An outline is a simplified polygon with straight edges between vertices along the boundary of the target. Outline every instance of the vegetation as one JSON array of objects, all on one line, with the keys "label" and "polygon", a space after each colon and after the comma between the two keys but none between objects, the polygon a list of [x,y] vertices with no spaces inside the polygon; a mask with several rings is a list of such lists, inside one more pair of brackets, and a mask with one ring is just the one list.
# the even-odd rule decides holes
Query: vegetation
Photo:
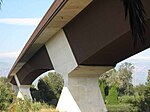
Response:
[{"label": "vegetation", "polygon": [[104,100],[105,100],[105,91],[106,85],[105,81],[101,80],[99,80],[99,85],[101,92],[102,95]]},{"label": "vegetation", "polygon": [[12,90],[11,89],[11,85],[10,85],[5,77],[1,77],[0,80],[0,110],[7,110],[7,109],[12,102],[13,100],[14,94]]},{"label": "vegetation", "polygon": [[37,101],[44,102],[50,105],[56,106],[61,93],[61,91],[63,87],[63,80],[61,76],[59,74],[55,73],[48,73],[48,75],[42,78],[38,81],[38,85],[37,88],[39,89],[34,88],[36,87],[31,88],[31,94],[34,100]]},{"label": "vegetation", "polygon": [[113,85],[110,87],[109,94],[106,99],[107,102],[105,103],[110,104],[117,104],[118,102],[118,93],[116,85]]},{"label": "vegetation", "polygon": [[[119,97],[120,96],[126,94],[127,96],[127,94],[131,95],[133,94],[133,90],[132,77],[134,66],[130,63],[124,63],[117,69],[119,70],[113,69],[107,72],[100,76],[99,80],[104,82],[106,83],[106,87],[109,88],[113,85],[116,85],[116,87],[118,90]],[[106,89],[105,88],[105,93],[107,93],[106,91],[106,90],[109,91]],[[106,94],[106,95],[107,96],[108,94]]]},{"label": "vegetation", "polygon": [[[134,67],[132,64],[128,63],[125,63],[121,65],[120,66],[118,69],[113,69],[107,72],[100,77],[100,81],[99,82],[103,81],[106,85],[102,87],[105,87],[103,91],[108,91],[108,94],[107,92],[103,92],[106,93],[103,95],[105,99],[105,102],[109,111],[110,112],[150,112],[150,71],[148,71],[147,83],[146,81],[145,85],[139,85],[134,87],[132,84],[132,76]],[[100,88],[102,85],[102,83],[100,83]],[[100,89],[102,89],[101,87]]]},{"label": "vegetation", "polygon": [[[150,112],[150,71],[148,71],[148,73],[147,82],[143,85],[133,86],[132,83],[132,76],[134,67],[132,64],[128,63],[124,63],[117,69],[113,69],[108,72],[107,72],[100,77],[99,84],[103,96],[109,112]],[[11,87],[6,78],[0,78],[0,111],[7,112],[47,112],[45,111],[53,112],[57,112],[54,108],[56,105],[60,95],[63,85],[63,81],[62,77],[58,74],[54,73],[48,73],[48,75],[40,79],[38,83],[37,89],[33,86],[31,89],[32,96],[35,100],[32,102],[29,100],[25,98],[25,100],[18,99],[14,97],[14,93],[11,89]]]},{"label": "vegetation", "polygon": [[148,70],[148,72],[147,83],[150,83],[150,70]]},{"label": "vegetation", "polygon": [[[45,103],[36,102],[32,102],[26,98],[25,99],[25,100],[18,99],[14,100],[14,101],[10,106],[8,109],[8,112],[45,112],[46,111],[51,112],[57,112],[54,108],[50,106]],[[46,110],[44,111],[42,110]]]},{"label": "vegetation", "polygon": [[[116,105],[107,105],[107,110],[108,108],[109,112],[132,112],[130,108],[131,108],[130,104],[118,104]],[[138,111],[133,111],[136,112]]]},{"label": "vegetation", "polygon": [[[36,101],[32,102],[26,98],[24,99],[26,100],[17,99],[15,93],[12,91],[11,86],[7,80],[6,78],[2,77],[0,79],[0,112],[34,112],[57,112],[52,105],[53,105],[52,101],[55,100],[52,98],[54,98],[58,99],[61,91],[61,89],[63,86],[63,81],[61,76],[55,73],[49,73],[48,76],[46,76],[43,78],[39,80],[38,86],[40,89],[39,91],[42,93],[38,94],[35,95],[37,96],[39,95],[39,97],[44,98],[41,102]],[[34,90],[36,89],[35,88],[31,88]],[[42,97],[40,96],[41,94],[42,96]],[[50,102],[48,101],[49,99],[50,101]],[[37,91],[39,90],[36,90]],[[50,99],[51,98],[53,99]]]}]

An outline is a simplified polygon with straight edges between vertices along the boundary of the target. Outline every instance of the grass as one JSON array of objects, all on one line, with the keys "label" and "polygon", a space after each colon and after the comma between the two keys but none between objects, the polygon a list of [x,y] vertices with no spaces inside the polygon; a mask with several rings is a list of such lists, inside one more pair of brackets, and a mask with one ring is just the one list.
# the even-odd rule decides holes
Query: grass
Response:
[{"label": "grass", "polygon": [[131,104],[117,104],[115,105],[106,105],[109,112],[137,112],[137,108],[133,108]]},{"label": "grass", "polygon": [[59,112],[55,110],[55,107],[50,106],[45,103],[37,102],[31,102],[31,101],[27,99],[23,100],[19,99],[15,99],[6,112]]}]

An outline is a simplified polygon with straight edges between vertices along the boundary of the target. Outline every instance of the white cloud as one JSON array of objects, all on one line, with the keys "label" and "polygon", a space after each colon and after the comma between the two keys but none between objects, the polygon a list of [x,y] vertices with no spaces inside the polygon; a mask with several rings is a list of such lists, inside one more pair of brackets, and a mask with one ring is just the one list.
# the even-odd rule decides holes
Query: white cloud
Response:
[{"label": "white cloud", "polygon": [[4,19],[0,19],[0,23],[6,24],[19,25],[23,25],[32,26],[30,25],[34,26],[32,25],[38,25],[41,19],[42,18],[2,18]]},{"label": "white cloud", "polygon": [[132,63],[135,68],[133,72],[133,84],[136,85],[141,84],[145,84],[147,77],[148,71],[150,68],[150,62],[149,64],[150,60],[150,49],[146,50],[131,57],[122,61],[119,63],[118,63],[116,68],[118,68],[121,63],[127,62]]},{"label": "white cloud", "polygon": [[150,56],[134,56],[129,59],[134,60],[141,60],[146,61],[150,61]]},{"label": "white cloud", "polygon": [[18,57],[20,52],[0,52],[0,59],[13,58],[17,58]]},{"label": "white cloud", "polygon": [[139,61],[137,62],[142,61],[150,61],[150,54],[148,55],[141,55],[142,53],[141,54],[137,54],[126,59],[120,62],[120,63],[129,62],[136,62]]}]

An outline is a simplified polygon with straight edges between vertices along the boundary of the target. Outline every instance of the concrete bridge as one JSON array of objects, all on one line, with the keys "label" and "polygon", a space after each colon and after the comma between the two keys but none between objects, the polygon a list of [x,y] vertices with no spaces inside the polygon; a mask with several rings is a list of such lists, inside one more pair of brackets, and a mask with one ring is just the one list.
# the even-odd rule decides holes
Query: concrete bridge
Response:
[{"label": "concrete bridge", "polygon": [[[62,75],[64,79],[64,87],[60,98],[57,107],[60,111],[75,112],[103,112],[107,111],[98,85],[98,81],[99,75],[114,67],[119,62],[149,47],[150,45],[150,38],[146,38],[146,43],[142,46],[138,39],[137,47],[133,48],[132,38],[128,22],[124,18],[124,10],[122,4],[119,0],[55,0],[54,2],[41,21],[26,44],[11,70],[9,74],[8,78],[13,85],[14,85],[14,89],[18,90],[18,97],[22,98],[26,95],[31,98],[29,88],[33,81],[39,76],[43,73],[50,70],[54,70],[58,73]],[[146,10],[149,17],[150,15],[150,6],[149,8],[150,0],[142,0]],[[150,29],[147,29],[146,36],[149,37],[150,35]],[[148,19],[147,22],[148,27],[150,26],[150,22]]]}]

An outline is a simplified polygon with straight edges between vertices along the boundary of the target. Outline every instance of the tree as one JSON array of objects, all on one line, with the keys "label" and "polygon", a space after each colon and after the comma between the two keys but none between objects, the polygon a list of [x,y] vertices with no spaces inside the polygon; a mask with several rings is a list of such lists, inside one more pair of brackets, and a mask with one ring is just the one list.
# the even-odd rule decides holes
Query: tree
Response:
[{"label": "tree", "polygon": [[12,102],[13,101],[14,93],[11,88],[11,85],[10,85],[5,77],[0,77],[0,111],[4,111],[7,110],[7,109]]},{"label": "tree", "polygon": [[118,81],[119,79],[118,85],[119,83],[119,88],[121,93],[131,94],[133,93],[129,90],[133,90],[132,77],[134,66],[130,63],[124,62],[126,63],[121,64],[118,70],[118,79],[119,77]]},{"label": "tree", "polygon": [[133,106],[134,109],[136,107],[138,110],[138,112],[150,112],[150,84],[149,86],[147,82],[146,85],[139,85],[135,87],[134,88],[135,93],[134,96],[135,98],[131,103]]},{"label": "tree", "polygon": [[134,109],[135,106],[136,108],[137,106],[137,109],[141,112],[150,112],[150,69],[148,72],[147,81],[144,86],[144,83],[143,85],[139,85],[135,87],[134,86],[135,95],[134,93],[135,99],[132,103]]},{"label": "tree", "polygon": [[148,83],[150,83],[150,70],[148,70],[147,82]]},{"label": "tree", "polygon": [[120,96],[122,94],[133,94],[133,90],[132,77],[134,66],[130,63],[124,62],[126,63],[121,64],[118,70],[117,69],[113,69],[101,75],[99,79],[100,81],[104,80],[105,81],[107,86],[105,87],[109,86],[110,87],[115,84],[118,88]]},{"label": "tree", "polygon": [[116,85],[114,85],[116,84],[112,85],[109,91],[109,93],[107,97],[106,98],[107,101],[105,102],[108,104],[117,104],[118,102],[118,91]]},{"label": "tree", "polygon": [[105,92],[106,84],[104,80],[99,80],[99,85],[102,96],[105,102],[105,96],[106,96]]},{"label": "tree", "polygon": [[144,104],[146,112],[150,112],[150,85],[149,83],[146,87],[144,97],[144,101],[145,103]]},{"label": "tree", "polygon": [[48,76],[45,76],[43,79],[44,83],[45,81],[54,93],[57,98],[59,98],[63,87],[63,82],[64,84],[62,76],[56,73],[48,73]]},{"label": "tree", "polygon": [[57,103],[61,93],[61,91],[63,87],[63,80],[61,76],[59,74],[55,73],[48,73],[48,75],[43,77],[44,78],[39,79],[37,87],[38,87],[38,90],[32,87],[30,90],[31,90],[31,94],[34,100],[35,99],[37,101],[48,103],[50,105],[54,105],[55,107]]},{"label": "tree", "polygon": [[144,36],[146,29],[146,22],[147,18],[146,16],[146,12],[142,3],[141,0],[123,0],[123,4],[125,12],[125,18],[126,20],[127,16],[129,16],[129,20],[131,32],[132,32],[133,41],[134,47],[136,44],[138,39],[140,39],[143,44],[145,40],[144,37]]},{"label": "tree", "polygon": [[116,82],[117,80],[116,81],[117,77],[117,73],[116,69],[112,69],[108,71],[100,76],[99,79],[101,81],[105,81],[108,86],[110,86],[118,82]]}]

